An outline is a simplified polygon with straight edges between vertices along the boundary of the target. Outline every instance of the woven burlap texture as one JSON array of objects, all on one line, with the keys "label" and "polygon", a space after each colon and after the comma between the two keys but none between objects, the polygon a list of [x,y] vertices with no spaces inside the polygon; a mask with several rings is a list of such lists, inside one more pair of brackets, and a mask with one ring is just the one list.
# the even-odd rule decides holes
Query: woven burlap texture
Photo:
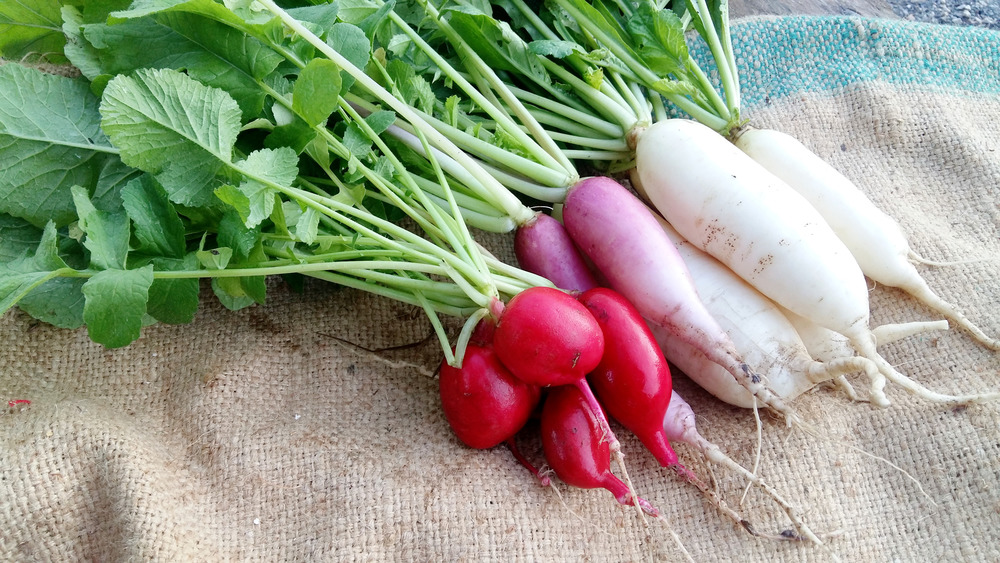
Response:
[{"label": "woven burlap texture", "polygon": [[[18,561],[214,561],[416,560],[616,561],[679,560],[680,553],[661,522],[645,528],[633,511],[620,508],[607,492],[541,487],[503,448],[473,452],[454,439],[440,411],[433,372],[441,354],[421,311],[377,297],[312,282],[299,294],[274,281],[266,305],[234,312],[223,309],[205,290],[202,308],[191,326],[148,326],[141,339],[125,349],[107,350],[89,341],[85,331],[54,330],[15,310],[0,318],[0,399],[32,401],[0,411],[0,559]],[[931,405],[890,386],[891,408],[877,409],[822,388],[795,401],[808,427],[792,429],[764,415],[759,473],[795,504],[815,532],[832,534],[823,546],[755,539],[705,502],[698,491],[655,463],[632,437],[620,431],[631,477],[641,495],[660,507],[692,556],[699,561],[883,561],[1000,560],[1000,406],[994,404],[955,409]],[[830,92],[779,96],[751,109],[753,124],[791,132],[846,174],[901,223],[917,253],[931,259],[968,261],[958,265],[919,268],[936,291],[960,307],[990,335],[1000,335],[1000,130],[1000,97],[871,79]],[[929,388],[949,393],[1000,390],[1000,355],[977,346],[965,333],[950,331],[915,337],[881,348],[888,361]],[[757,441],[753,413],[720,404],[678,374],[674,385],[698,413],[701,432],[742,464],[753,466]],[[745,484],[736,474],[715,469],[721,495],[762,532],[777,533],[790,526],[777,506],[754,488],[739,505]],[[899,291],[872,285],[872,324],[938,318]],[[690,448],[680,445],[680,460],[707,479],[709,469]],[[541,462],[537,438],[530,426],[520,441],[529,457]],[[509,257],[509,240],[491,236],[490,243]]]}]

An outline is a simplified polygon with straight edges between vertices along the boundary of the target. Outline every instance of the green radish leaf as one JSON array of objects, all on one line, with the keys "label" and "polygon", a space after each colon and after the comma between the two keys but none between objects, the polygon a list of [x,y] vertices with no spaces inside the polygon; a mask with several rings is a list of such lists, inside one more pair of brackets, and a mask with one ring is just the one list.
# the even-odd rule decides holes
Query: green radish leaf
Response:
[{"label": "green radish leaf", "polygon": [[61,30],[61,0],[32,0],[32,2],[14,1],[0,2],[0,56],[8,60],[20,60],[33,55],[41,57],[49,62],[60,63],[65,60],[62,54],[65,39]]},{"label": "green radish leaf", "polygon": [[43,230],[23,219],[0,213],[0,263],[20,258],[31,253],[36,249],[42,237]]},{"label": "green radish leaf", "polygon": [[18,303],[18,308],[36,319],[60,328],[74,329],[81,327],[84,323],[83,312],[85,301],[82,288],[87,279],[81,278],[56,277],[48,280],[26,295]]},{"label": "green radish leaf", "polygon": [[133,270],[111,269],[100,271],[83,284],[82,290],[86,300],[83,310],[83,317],[88,329],[88,335],[92,340],[110,348],[125,346],[139,338],[147,303],[149,289],[153,281],[153,266],[149,265],[142,268]]},{"label": "green radish leaf", "polygon": [[312,60],[303,68],[294,84],[292,102],[293,110],[311,127],[324,123],[339,105],[342,85],[341,70],[336,64],[329,60],[317,58]]},{"label": "green radish leaf", "polygon": [[318,229],[320,218],[320,214],[313,207],[307,207],[299,216],[294,228],[294,234],[298,240],[308,245],[312,245],[316,240],[318,233]]},{"label": "green radish leaf", "polygon": [[404,102],[426,113],[432,113],[436,101],[436,97],[430,84],[423,76],[418,76],[411,65],[401,60],[393,59],[387,66],[387,71],[394,85],[401,95]]},{"label": "green radish leaf", "polygon": [[395,112],[385,110],[382,110],[374,112],[365,118],[365,122],[371,127],[376,135],[379,135],[388,129],[392,125],[396,122],[397,116]]},{"label": "green radish leaf", "polygon": [[84,245],[90,253],[92,265],[102,269],[120,269],[125,267],[130,241],[130,224],[128,216],[122,211],[110,212],[97,210],[88,198],[85,189],[75,185],[71,190],[76,205],[79,218],[79,227],[86,235]]},{"label": "green radish leaf", "polygon": [[[371,51],[371,42],[362,29],[349,23],[339,22],[330,28],[325,40],[327,44],[338,52],[359,69],[364,69],[368,63]],[[343,70],[342,75],[342,87],[345,91],[353,86],[355,79]]]},{"label": "green radish leaf", "polygon": [[250,211],[250,201],[248,197],[236,187],[228,184],[219,187],[215,191],[215,195],[219,200],[233,208],[240,218],[241,223],[245,222],[249,219]]},{"label": "green radish leaf", "polygon": [[285,147],[277,149],[261,149],[253,152],[244,160],[236,163],[236,167],[248,177],[237,189],[248,199],[249,211],[245,219],[247,227],[254,227],[270,216],[279,192],[277,188],[291,186],[298,174],[298,158],[293,149]]},{"label": "green radish leaf", "polygon": [[23,218],[40,228],[52,219],[59,227],[75,220],[75,207],[68,188],[74,185],[82,185],[91,189],[109,159],[117,160],[115,149],[101,130],[97,98],[91,94],[85,81],[48,74],[16,64],[11,63],[0,66],[0,212]]},{"label": "green radish leaf", "polygon": [[238,213],[228,212],[219,220],[217,235],[217,243],[221,246],[229,248],[238,259],[247,259],[260,238],[260,227],[248,228]]},{"label": "green radish leaf", "polygon": [[24,256],[8,261],[0,262],[0,314],[5,312],[33,290],[48,280],[67,273],[71,271],[58,255],[57,234],[54,224],[50,222],[45,227],[34,254]]},{"label": "green radish leaf", "polygon": [[648,66],[661,76],[672,75],[683,78],[687,74],[686,63],[688,59],[688,49],[685,39],[683,22],[670,10],[656,10],[644,2],[628,24],[629,31],[640,55]]},{"label": "green radish leaf", "polygon": [[378,5],[371,0],[339,0],[338,16],[341,21],[357,25],[378,10]]},{"label": "green radish leaf", "polygon": [[244,281],[249,278],[237,278],[225,277],[223,278],[213,278],[211,284],[214,293],[219,300],[227,309],[235,311],[254,305],[257,301],[250,295]]},{"label": "green radish leaf", "polygon": [[233,253],[232,249],[227,247],[220,247],[210,250],[200,250],[196,252],[196,257],[201,264],[208,270],[222,270],[227,267],[232,257]]},{"label": "green radish leaf", "polygon": [[184,225],[164,192],[151,176],[144,175],[127,184],[121,193],[125,209],[134,227],[134,233],[140,244],[136,250],[152,255],[177,258],[184,256],[186,250]]},{"label": "green radish leaf", "polygon": [[336,24],[339,10],[339,3],[335,3],[324,4],[313,6],[307,6],[296,8],[291,8],[286,10],[291,16],[300,21],[313,24],[320,29],[329,29]]},{"label": "green radish leaf", "polygon": [[536,40],[528,44],[528,48],[531,52],[541,56],[547,56],[560,59],[568,57],[575,54],[582,55],[586,54],[583,48],[577,43],[572,41],[556,40]]},{"label": "green radish leaf", "polygon": [[224,91],[206,86],[174,70],[139,70],[132,76],[118,76],[111,81],[105,89],[101,106],[102,126],[116,146],[121,147],[121,157],[125,163],[153,174],[168,193],[172,202],[192,206],[203,206],[211,201],[216,176],[224,166],[230,165],[233,148],[240,126],[240,109],[234,100]]},{"label": "green radish leaf", "polygon": [[[184,324],[192,322],[199,306],[200,284],[198,278],[185,278],[181,279],[155,279],[150,286],[146,309],[147,313],[158,321],[169,324]],[[155,258],[153,264],[156,271],[171,271],[194,270],[198,268],[198,260],[193,252],[182,258]]]}]

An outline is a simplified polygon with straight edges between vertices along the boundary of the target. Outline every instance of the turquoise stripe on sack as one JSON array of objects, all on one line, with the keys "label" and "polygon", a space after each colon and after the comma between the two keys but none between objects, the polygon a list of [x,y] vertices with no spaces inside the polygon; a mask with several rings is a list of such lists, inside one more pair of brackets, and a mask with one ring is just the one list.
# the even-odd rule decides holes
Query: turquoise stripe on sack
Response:
[{"label": "turquoise stripe on sack", "polygon": [[[733,25],[733,44],[740,71],[743,106],[748,109],[775,99],[800,93],[830,91],[861,82],[876,81],[960,93],[1000,94],[1000,32],[984,29],[882,19],[834,16],[787,16],[774,18],[759,18],[736,21]],[[699,39],[691,50],[699,62],[707,60],[707,50]],[[705,67],[714,69],[714,65],[706,63]]]}]

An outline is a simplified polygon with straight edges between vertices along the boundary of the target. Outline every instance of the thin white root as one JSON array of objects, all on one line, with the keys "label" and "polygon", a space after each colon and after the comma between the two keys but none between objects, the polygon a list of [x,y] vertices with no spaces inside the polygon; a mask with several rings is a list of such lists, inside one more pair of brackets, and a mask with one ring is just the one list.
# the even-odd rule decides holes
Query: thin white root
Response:
[{"label": "thin white root", "polygon": [[876,347],[888,344],[909,337],[934,331],[942,331],[950,329],[948,321],[943,319],[935,321],[918,321],[903,323],[893,323],[881,325],[872,329],[876,342]]},{"label": "thin white root", "polygon": [[911,262],[936,267],[948,267],[985,262],[997,261],[997,258],[977,258],[965,260],[951,261],[937,261],[928,259],[921,256],[914,251],[910,250],[908,258]]},{"label": "thin white root", "polygon": [[852,343],[856,348],[859,354],[873,362],[877,368],[877,377],[869,373],[872,380],[872,403],[880,407],[884,407],[890,404],[884,393],[884,387],[888,381],[898,385],[910,393],[929,402],[951,406],[965,405],[992,401],[1000,399],[1000,392],[957,395],[942,394],[931,390],[899,372],[874,349],[874,338],[872,334],[868,339],[860,338],[852,339]]},{"label": "thin white root", "polygon": [[624,459],[624,455],[619,448],[612,448],[612,452],[617,462],[622,473],[622,479],[625,483],[628,489],[631,500],[644,527],[648,528],[649,524],[645,517],[645,513],[641,504],[641,500],[629,476]]},{"label": "thin white root", "polygon": [[859,396],[851,383],[847,379],[845,375],[837,375],[832,381],[836,387],[842,390],[851,401],[856,402],[867,402],[867,399],[863,399]]},{"label": "thin white root", "polygon": [[680,537],[676,532],[665,515],[661,514],[655,518],[662,523],[667,529],[679,551],[683,554],[686,560],[690,563],[695,563],[695,561],[684,545]]},{"label": "thin white root", "polygon": [[[755,476],[759,475],[759,470],[762,452],[763,432],[758,406],[755,399],[753,407],[753,411],[756,427],[756,448],[752,473]],[[752,481],[748,481],[747,485],[740,500],[740,505],[743,505],[753,483]]]},{"label": "thin white root", "polygon": [[789,540],[804,539],[820,545],[824,542],[808,527],[789,502],[784,499],[780,494],[755,473],[745,468],[727,455],[718,446],[704,438],[699,434],[688,434],[685,441],[696,449],[711,463],[720,465],[741,475],[751,483],[759,487],[780,506],[796,530],[796,534],[788,534],[772,535],[762,534],[753,529],[748,522],[734,511],[726,506],[716,492],[696,483],[708,499],[726,515],[754,535],[771,539]]},{"label": "thin white root", "polygon": [[972,337],[986,347],[992,350],[1000,351],[1000,340],[987,335],[961,312],[955,305],[939,297],[926,283],[922,278],[917,278],[913,284],[901,288],[919,301],[933,310],[941,314],[969,333]]}]

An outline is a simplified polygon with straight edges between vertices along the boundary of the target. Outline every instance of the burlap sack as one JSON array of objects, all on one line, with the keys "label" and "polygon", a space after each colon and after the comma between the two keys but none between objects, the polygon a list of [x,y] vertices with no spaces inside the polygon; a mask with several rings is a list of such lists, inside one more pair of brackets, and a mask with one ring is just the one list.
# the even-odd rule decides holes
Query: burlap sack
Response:
[{"label": "burlap sack", "polygon": [[[620,561],[681,559],[681,554],[662,523],[645,528],[633,511],[620,508],[606,491],[543,488],[502,449],[471,452],[453,437],[439,409],[434,371],[440,354],[420,311],[382,299],[313,282],[302,295],[275,282],[267,305],[235,313],[225,310],[205,292],[205,303],[192,326],[150,326],[138,342],[112,352],[90,342],[84,331],[69,332],[42,326],[16,310],[0,318],[0,399],[32,401],[0,412],[0,559],[16,561],[196,561],[415,560]],[[949,267],[919,267],[932,286],[993,335],[1000,335],[1000,219],[1000,35],[986,31],[870,20],[793,18],[744,21],[735,28],[748,114],[757,125],[776,127],[796,135],[852,178],[903,225],[917,252],[931,259],[969,261]],[[824,546],[756,539],[704,502],[699,492],[656,464],[631,437],[622,434],[632,479],[640,493],[661,508],[694,560],[815,561],[1000,561],[1000,408],[996,404],[957,409],[937,407],[890,388],[891,407],[881,411],[821,389],[795,402],[810,428],[791,430],[765,415],[759,473],[796,504],[814,531],[831,534]],[[1000,389],[1000,354],[986,351],[961,332],[951,331],[912,338],[882,349],[889,361],[929,388],[952,393]],[[723,406],[679,375],[675,386],[695,407],[703,434],[748,467],[754,463],[756,434],[753,413]],[[745,483],[731,472],[716,470],[721,495],[763,533],[780,533],[789,523],[775,504],[753,489],[740,506]],[[871,290],[873,323],[936,318],[899,291],[876,286]],[[683,462],[705,477],[709,470],[689,447],[677,447]],[[528,431],[521,441],[528,456],[540,461],[537,439]]]}]

